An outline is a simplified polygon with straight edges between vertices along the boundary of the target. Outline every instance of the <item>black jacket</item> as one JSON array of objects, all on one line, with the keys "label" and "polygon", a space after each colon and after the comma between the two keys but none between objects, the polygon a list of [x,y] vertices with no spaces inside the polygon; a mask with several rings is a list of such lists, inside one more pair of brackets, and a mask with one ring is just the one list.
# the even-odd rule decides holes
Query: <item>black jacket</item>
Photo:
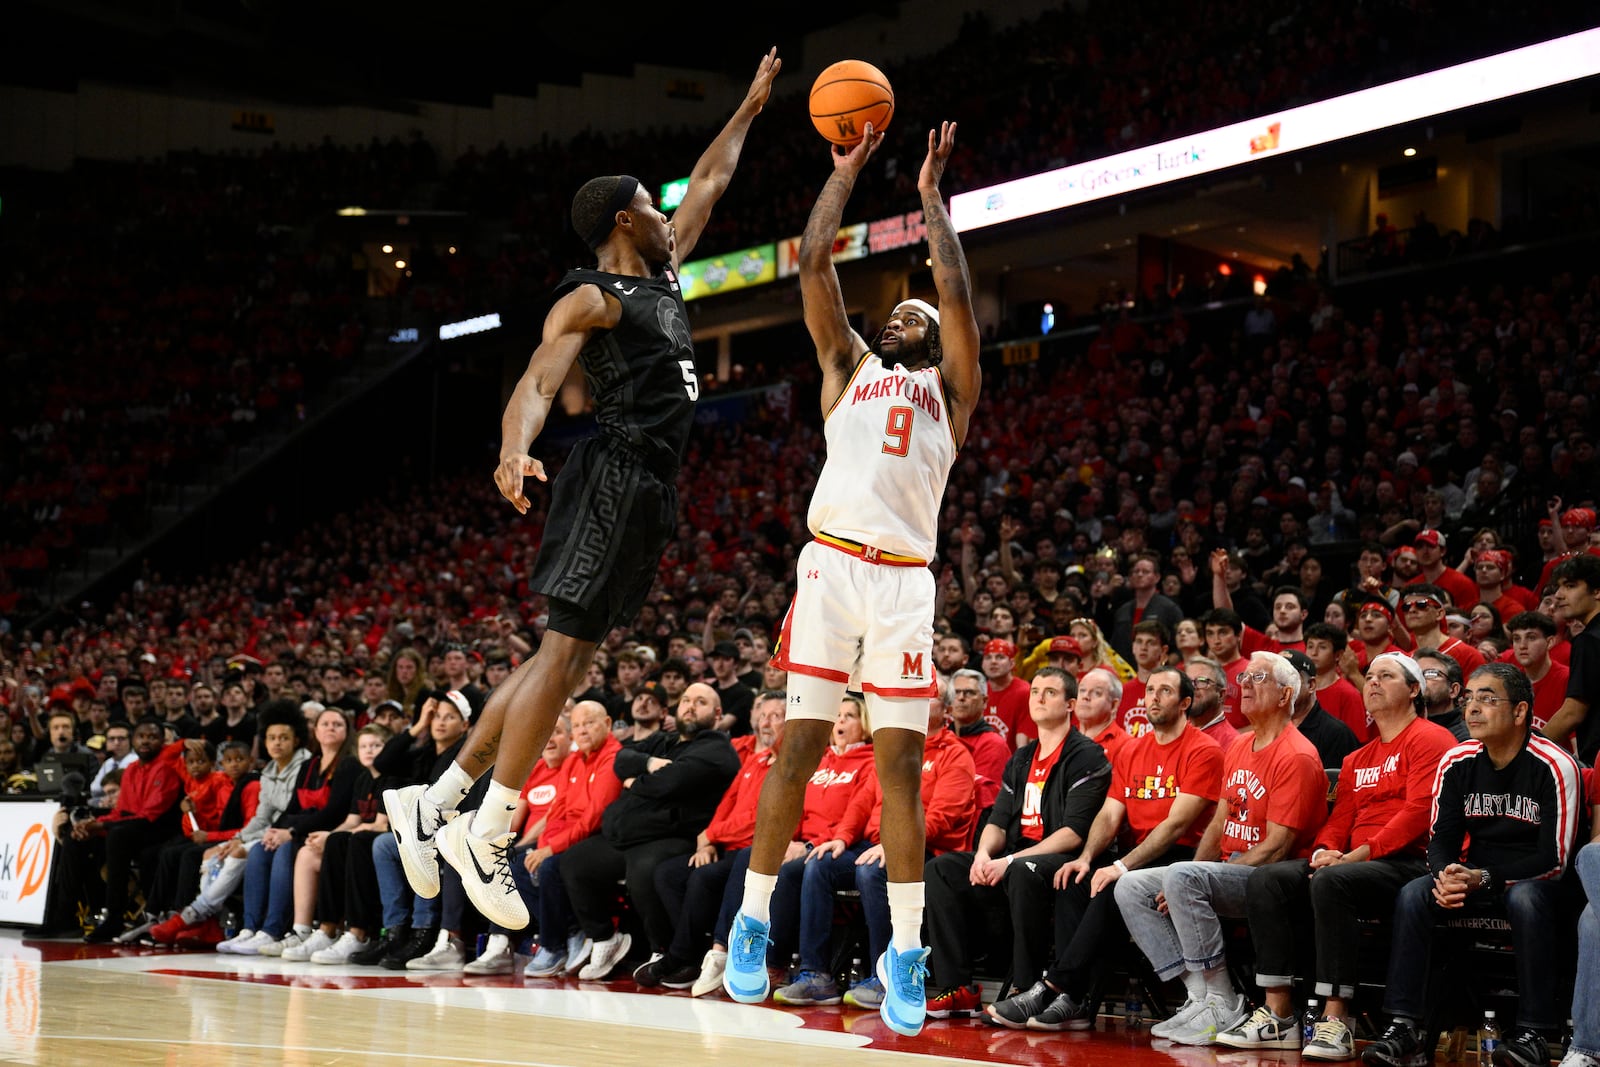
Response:
[{"label": "black jacket", "polygon": [[413,739],[408,732],[403,731],[390,739],[374,761],[374,765],[381,775],[404,779],[400,784],[432,784],[454,760],[466,739],[466,734],[441,754],[436,754],[432,738],[426,735],[419,741]]},{"label": "black jacket", "polygon": [[[1073,726],[1064,742],[1062,749],[1046,781],[1042,801],[1045,838],[1063,828],[1070,828],[1086,839],[1090,825],[1102,806],[1110,786],[1111,766],[1101,747]],[[1006,832],[1005,852],[1010,853],[1021,847],[1021,821],[1024,790],[1039,741],[1035,739],[1015,752],[1006,765],[1001,786],[988,821]]]},{"label": "black jacket", "polygon": [[[619,750],[613,768],[620,781],[635,780],[604,812],[601,829],[606,838],[615,848],[624,849],[664,838],[694,839],[709,823],[724,794],[740,770],[740,761],[727,735],[717,730],[704,730],[688,741],[680,741],[677,732],[658,732],[635,747]],[[647,771],[648,760],[658,756],[672,761],[652,774]]]}]

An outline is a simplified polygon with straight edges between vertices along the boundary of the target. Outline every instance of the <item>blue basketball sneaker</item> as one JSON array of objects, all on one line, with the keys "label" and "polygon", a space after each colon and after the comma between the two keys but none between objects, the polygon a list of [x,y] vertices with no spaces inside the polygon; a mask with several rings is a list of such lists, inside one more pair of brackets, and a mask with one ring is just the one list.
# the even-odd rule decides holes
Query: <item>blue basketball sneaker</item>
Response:
[{"label": "blue basketball sneaker", "polygon": [[883,1021],[894,1031],[905,1036],[915,1036],[920,1033],[926,1014],[926,999],[925,984],[928,971],[927,962],[932,949],[925,947],[903,953],[897,951],[891,944],[879,959],[876,968],[877,977],[884,987],[884,998],[879,1010]]},{"label": "blue basketball sneaker", "polygon": [[724,990],[732,1000],[743,1003],[759,1003],[766,1000],[770,991],[770,982],[766,964],[770,925],[747,918],[742,911],[736,913],[730,932],[727,963],[722,982]]}]

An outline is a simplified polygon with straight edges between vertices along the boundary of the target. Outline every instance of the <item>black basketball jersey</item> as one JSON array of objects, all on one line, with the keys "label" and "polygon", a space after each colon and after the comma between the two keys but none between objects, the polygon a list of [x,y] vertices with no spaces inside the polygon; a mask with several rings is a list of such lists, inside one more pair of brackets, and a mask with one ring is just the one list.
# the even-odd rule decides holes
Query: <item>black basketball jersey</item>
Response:
[{"label": "black basketball jersey", "polygon": [[615,275],[592,269],[578,269],[568,272],[554,291],[557,299],[583,284],[595,284],[623,305],[618,325],[593,339],[579,355],[594,401],[601,434],[620,439],[640,451],[653,469],[674,476],[689,439],[699,387],[685,305],[675,273],[669,269],[651,278]]}]

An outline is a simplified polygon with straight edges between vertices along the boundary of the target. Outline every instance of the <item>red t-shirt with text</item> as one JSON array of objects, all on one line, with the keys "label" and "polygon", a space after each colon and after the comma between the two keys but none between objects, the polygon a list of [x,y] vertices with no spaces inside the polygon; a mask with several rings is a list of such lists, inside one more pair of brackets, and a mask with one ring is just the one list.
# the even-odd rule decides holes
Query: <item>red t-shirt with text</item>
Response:
[{"label": "red t-shirt with text", "polygon": [[1255,750],[1255,734],[1242,734],[1226,752],[1222,799],[1230,806],[1221,841],[1221,857],[1224,861],[1259,844],[1265,838],[1268,822],[1293,828],[1296,833],[1284,859],[1308,858],[1313,840],[1326,821],[1328,781],[1316,748],[1291,724],[1263,748]]}]

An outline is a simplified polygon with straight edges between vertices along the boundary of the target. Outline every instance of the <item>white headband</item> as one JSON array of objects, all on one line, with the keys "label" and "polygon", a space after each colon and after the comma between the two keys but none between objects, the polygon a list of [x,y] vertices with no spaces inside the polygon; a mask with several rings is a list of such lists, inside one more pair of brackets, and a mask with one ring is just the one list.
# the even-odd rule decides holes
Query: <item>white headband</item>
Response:
[{"label": "white headband", "polygon": [[913,308],[936,324],[940,321],[939,311],[923,300],[912,298],[900,302],[896,305],[896,309],[907,307]]},{"label": "white headband", "polygon": [[1369,670],[1380,662],[1386,660],[1393,661],[1413,683],[1420,685],[1423,683],[1422,668],[1411,656],[1395,652],[1387,652],[1374,658],[1369,665]]}]

